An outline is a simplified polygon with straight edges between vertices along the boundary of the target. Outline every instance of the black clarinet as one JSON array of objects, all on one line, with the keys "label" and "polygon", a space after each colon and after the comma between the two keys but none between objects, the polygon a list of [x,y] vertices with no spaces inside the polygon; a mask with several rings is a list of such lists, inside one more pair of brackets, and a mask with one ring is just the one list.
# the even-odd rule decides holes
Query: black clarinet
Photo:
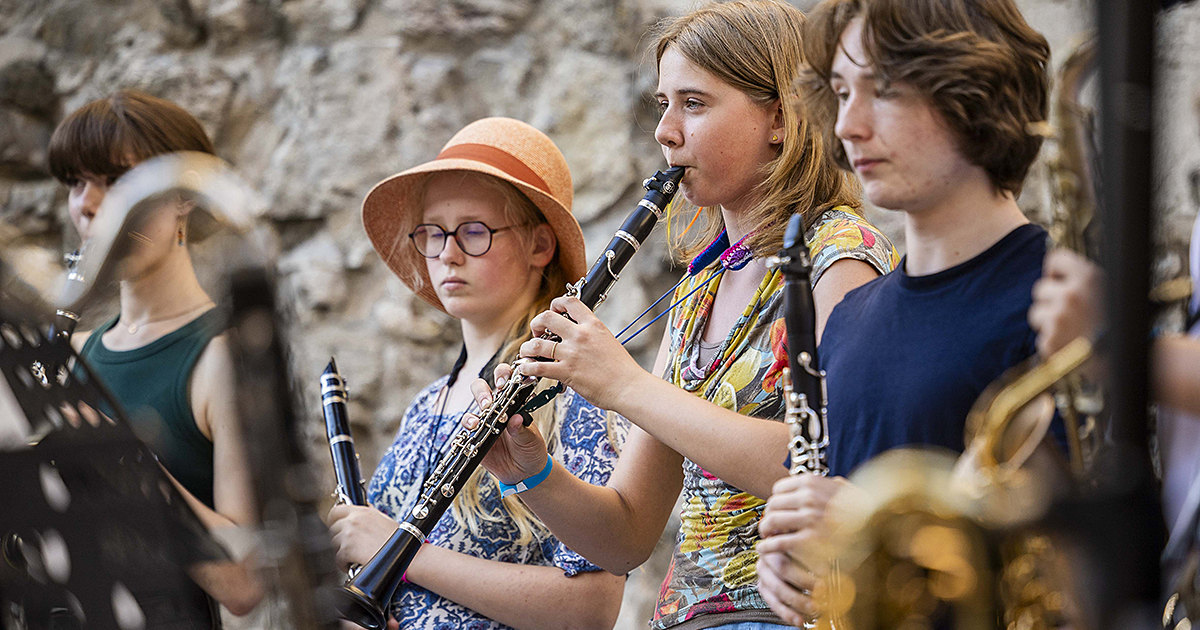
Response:
[{"label": "black clarinet", "polygon": [[344,380],[338,371],[335,361],[332,357],[321,377],[321,396],[327,435],[337,483],[334,496],[338,503],[360,506],[367,506],[367,501],[364,482],[361,476],[359,461],[350,429],[346,407],[348,396]]},{"label": "black clarinet", "polygon": [[826,459],[826,451],[829,443],[827,418],[825,373],[818,368],[815,309],[811,285],[812,263],[805,239],[802,215],[794,214],[789,221],[785,233],[783,251],[768,260],[768,267],[779,269],[784,279],[784,304],[789,366],[782,378],[786,405],[785,420],[791,435],[789,443],[790,474],[813,474],[825,476],[829,471]]},{"label": "black clarinet", "polygon": [[[520,367],[533,359],[518,359],[514,364],[514,370],[505,387],[497,391],[490,406],[483,412],[474,430],[460,431],[422,489],[421,496],[407,519],[360,572],[343,587],[337,606],[342,618],[372,630],[384,628],[386,621],[385,608],[391,600],[408,566],[423,543],[504,429],[507,419],[522,410],[531,397],[540,379],[523,375]],[[622,270],[649,235],[677,190],[685,167],[673,167],[642,182],[648,191],[583,279],[568,287],[567,295],[577,297],[592,310],[603,302]]]}]

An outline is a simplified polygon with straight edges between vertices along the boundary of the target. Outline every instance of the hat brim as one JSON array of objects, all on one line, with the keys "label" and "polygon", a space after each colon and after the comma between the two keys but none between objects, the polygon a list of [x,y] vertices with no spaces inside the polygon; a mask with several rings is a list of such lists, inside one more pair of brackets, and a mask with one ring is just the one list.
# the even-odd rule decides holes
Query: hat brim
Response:
[{"label": "hat brim", "polygon": [[446,311],[431,284],[424,258],[408,242],[408,235],[402,233],[403,219],[408,213],[420,211],[420,199],[416,198],[424,179],[435,173],[457,171],[477,172],[493,176],[511,184],[532,201],[546,219],[556,237],[558,258],[569,278],[580,278],[588,271],[584,238],[578,222],[567,208],[555,198],[493,166],[469,159],[451,158],[427,162],[387,178],[373,187],[364,200],[362,208],[363,225],[370,241],[385,263],[414,293],[439,310]]}]

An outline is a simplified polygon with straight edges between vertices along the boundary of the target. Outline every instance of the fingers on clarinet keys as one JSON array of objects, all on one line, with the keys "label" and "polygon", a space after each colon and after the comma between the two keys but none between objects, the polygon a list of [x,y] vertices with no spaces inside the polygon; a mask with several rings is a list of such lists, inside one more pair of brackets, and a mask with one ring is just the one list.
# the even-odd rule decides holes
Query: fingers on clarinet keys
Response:
[{"label": "fingers on clarinet keys", "polygon": [[472,381],[470,388],[472,395],[480,409],[486,409],[492,404],[493,393],[487,382],[483,378],[478,378]]}]

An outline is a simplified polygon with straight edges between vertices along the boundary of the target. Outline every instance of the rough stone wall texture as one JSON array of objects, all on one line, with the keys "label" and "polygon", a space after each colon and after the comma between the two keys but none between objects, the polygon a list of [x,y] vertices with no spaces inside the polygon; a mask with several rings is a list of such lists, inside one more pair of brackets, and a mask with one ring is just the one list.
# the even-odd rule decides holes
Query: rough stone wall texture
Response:
[{"label": "rough stone wall texture", "polygon": [[[663,162],[652,136],[656,115],[648,99],[655,82],[647,29],[657,17],[683,13],[696,3],[687,0],[0,0],[0,214],[21,236],[4,247],[28,280],[50,292],[61,255],[77,241],[65,217],[65,190],[47,175],[46,148],[51,129],[66,113],[121,87],[136,87],[175,101],[196,115],[215,140],[221,156],[232,162],[269,203],[259,221],[283,282],[279,291],[288,313],[292,361],[315,467],[328,467],[317,399],[317,377],[329,355],[335,355],[354,392],[350,408],[364,470],[369,473],[393,434],[410,396],[448,369],[458,351],[457,330],[446,317],[412,296],[381,264],[362,231],[357,209],[364,194],[381,178],[431,157],[456,129],[481,116],[504,115],[524,119],[547,132],[562,148],[574,174],[576,211],[594,256],[639,196],[638,182]],[[1200,139],[1194,95],[1200,82],[1200,7],[1193,2],[1167,12],[1161,19],[1158,194],[1155,199],[1158,279],[1177,276],[1186,268],[1186,238],[1200,203]],[[660,240],[639,255],[600,314],[611,325],[626,322],[671,284],[675,275]],[[1032,24],[1051,39],[1057,64],[1089,24],[1090,4],[1083,0],[1017,0]],[[618,628],[641,628],[649,617],[674,536],[669,528],[650,563],[631,576]],[[1032,216],[1044,221],[1048,210],[1044,165],[1037,166],[1020,202]],[[872,210],[869,214],[903,246],[898,217]],[[654,330],[634,350],[644,365],[652,361]]]}]

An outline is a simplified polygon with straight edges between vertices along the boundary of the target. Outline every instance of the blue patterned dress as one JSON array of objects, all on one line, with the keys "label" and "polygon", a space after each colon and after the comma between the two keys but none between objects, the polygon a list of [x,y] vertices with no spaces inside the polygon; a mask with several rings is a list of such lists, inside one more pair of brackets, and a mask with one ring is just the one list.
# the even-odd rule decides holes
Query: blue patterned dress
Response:
[{"label": "blue patterned dress", "polygon": [[[393,444],[386,451],[368,485],[369,503],[395,520],[402,521],[416,504],[420,489],[459,429],[463,410],[442,415],[438,405],[439,392],[449,379],[446,375],[420,392],[406,411]],[[428,538],[429,544],[485,559],[521,564],[560,567],[566,576],[600,569],[549,535],[518,545],[519,531],[501,502],[500,492],[491,476],[485,474],[480,496],[484,512],[504,517],[497,522],[481,521],[481,535],[475,535],[448,509]],[[617,449],[628,430],[628,422],[617,415],[610,429],[605,414],[569,389],[554,401],[558,433],[547,437],[552,454],[568,471],[590,484],[606,485],[617,459]],[[399,620],[401,630],[505,630],[509,627],[413,584],[402,584],[393,600],[390,613]]]}]

